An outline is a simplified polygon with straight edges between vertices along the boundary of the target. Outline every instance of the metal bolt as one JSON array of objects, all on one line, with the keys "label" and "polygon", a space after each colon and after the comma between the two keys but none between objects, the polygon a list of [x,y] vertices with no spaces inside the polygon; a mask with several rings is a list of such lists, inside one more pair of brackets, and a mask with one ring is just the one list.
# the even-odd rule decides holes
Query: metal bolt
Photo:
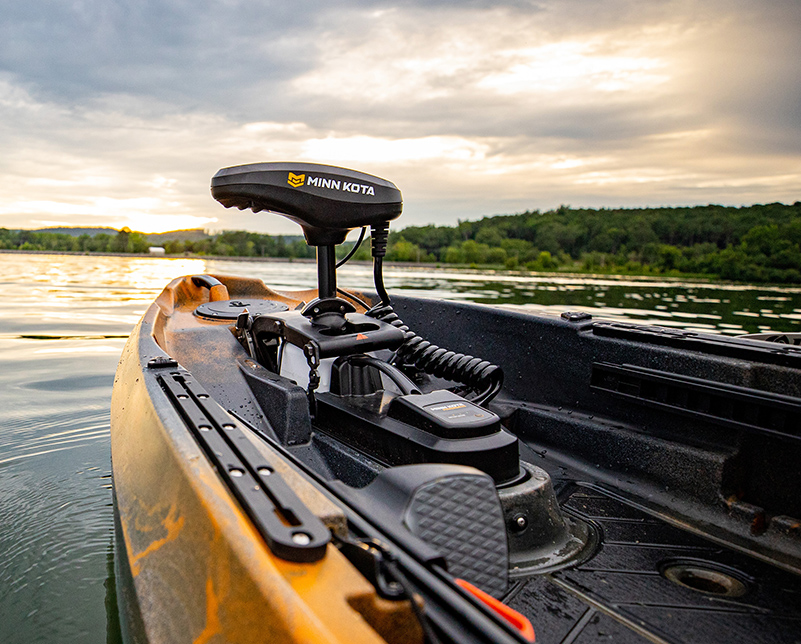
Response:
[{"label": "metal bolt", "polygon": [[307,533],[299,532],[292,535],[292,540],[295,544],[303,546],[311,544],[311,538]]},{"label": "metal bolt", "polygon": [[267,476],[271,475],[272,471],[271,469],[264,467],[262,467],[257,470],[259,474],[263,476]]},{"label": "metal bolt", "polygon": [[527,518],[524,514],[520,513],[515,515],[512,519],[510,523],[510,528],[515,532],[521,532],[527,528],[528,522]]},{"label": "metal bolt", "polygon": [[244,475],[244,471],[240,469],[234,468],[233,468],[229,470],[230,475],[233,477],[241,477]]}]

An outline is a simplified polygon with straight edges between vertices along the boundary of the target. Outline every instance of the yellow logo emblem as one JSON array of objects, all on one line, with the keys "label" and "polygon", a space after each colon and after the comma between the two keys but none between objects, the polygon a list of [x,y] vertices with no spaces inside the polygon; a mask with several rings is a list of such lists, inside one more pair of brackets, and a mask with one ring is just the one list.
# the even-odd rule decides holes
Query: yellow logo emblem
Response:
[{"label": "yellow logo emblem", "polygon": [[289,171],[288,178],[288,184],[293,187],[298,188],[304,185],[306,176],[302,174],[297,175]]}]

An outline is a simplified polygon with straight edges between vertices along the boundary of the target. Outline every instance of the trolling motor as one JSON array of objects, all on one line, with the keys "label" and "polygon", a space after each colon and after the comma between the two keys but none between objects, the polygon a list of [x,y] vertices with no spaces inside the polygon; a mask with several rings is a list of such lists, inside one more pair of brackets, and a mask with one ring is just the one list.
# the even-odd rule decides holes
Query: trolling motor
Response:
[{"label": "trolling motor", "polygon": [[377,177],[346,169],[316,164],[284,163],[259,163],[222,169],[212,178],[211,195],[226,207],[249,208],[255,212],[266,210],[282,215],[300,224],[308,244],[316,248],[319,297],[308,304],[302,312],[316,327],[324,328],[337,335],[346,335],[345,313],[356,311],[353,305],[337,296],[335,246],[344,242],[349,232],[362,226],[388,227],[388,222],[398,217],[402,210],[402,195],[395,185]]},{"label": "trolling motor", "polygon": [[[260,361],[277,372],[309,386],[310,402],[314,403],[314,391],[328,391],[333,358],[383,349],[395,350],[404,342],[405,336],[402,330],[358,312],[351,302],[337,295],[335,246],[343,242],[352,229],[366,226],[386,230],[390,220],[398,217],[402,209],[401,193],[392,183],[360,172],[315,164],[283,163],[261,163],[222,169],[212,179],[212,195],[226,207],[250,208],[255,212],[266,210],[280,214],[300,224],[308,244],[316,247],[318,286],[318,297],[306,304],[300,313],[289,312],[255,318],[250,329],[253,335],[273,335],[281,338],[281,343],[273,350],[270,345],[259,344]],[[308,377],[303,373],[308,365]]]},{"label": "trolling motor", "polygon": [[[211,180],[211,195],[225,207],[275,212],[300,224],[308,244],[316,247],[318,296],[299,311],[266,312],[236,323],[248,341],[243,343],[263,366],[306,387],[315,425],[393,465],[424,462],[448,462],[472,465],[490,474],[497,483],[508,482],[521,475],[516,438],[501,428],[499,417],[485,407],[500,389],[503,380],[500,368],[480,359],[439,348],[409,331],[394,311],[383,283],[383,258],[386,252],[389,223],[402,213],[401,191],[391,182],[360,172],[326,165],[299,163],[259,163],[221,169]],[[375,286],[381,302],[372,307],[337,288],[335,246],[343,242],[351,230],[363,228],[370,226]],[[446,390],[423,392],[408,375],[416,370],[460,383],[476,393],[471,400]],[[368,309],[364,314],[357,313],[353,304],[339,294],[345,295]],[[375,352],[394,352],[389,360],[378,359]],[[388,388],[394,390],[386,401]]]}]

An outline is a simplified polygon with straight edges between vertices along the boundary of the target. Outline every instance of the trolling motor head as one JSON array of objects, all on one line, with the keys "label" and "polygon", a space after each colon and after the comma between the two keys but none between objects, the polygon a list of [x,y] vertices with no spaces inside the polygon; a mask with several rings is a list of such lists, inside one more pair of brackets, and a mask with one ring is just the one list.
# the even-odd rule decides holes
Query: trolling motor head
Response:
[{"label": "trolling motor head", "polygon": [[393,183],[368,174],[333,166],[309,163],[258,163],[220,169],[212,178],[211,191],[214,198],[226,207],[249,208],[255,212],[266,210],[282,215],[300,224],[308,244],[317,247],[318,290],[319,298],[307,306],[303,313],[316,324],[335,330],[345,328],[344,312],[354,310],[351,304],[336,296],[336,263],[334,246],[343,242],[352,229],[367,226],[382,228],[385,236],[388,222],[398,217],[402,210],[402,197],[400,191]]},{"label": "trolling motor head", "polygon": [[267,210],[284,216],[300,224],[309,245],[318,246],[336,245],[343,242],[349,231],[359,227],[376,225],[397,218],[402,212],[402,198],[400,190],[391,182],[368,174],[338,167],[309,163],[258,163],[220,169],[212,178],[211,189],[213,197],[226,207],[249,208],[256,212]]}]

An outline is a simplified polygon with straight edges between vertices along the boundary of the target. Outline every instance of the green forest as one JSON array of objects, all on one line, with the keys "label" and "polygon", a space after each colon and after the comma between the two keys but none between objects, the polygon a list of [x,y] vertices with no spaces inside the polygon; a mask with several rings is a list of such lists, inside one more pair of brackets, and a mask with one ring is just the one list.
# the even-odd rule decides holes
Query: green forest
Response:
[{"label": "green forest", "polygon": [[10,250],[94,253],[122,253],[147,254],[151,246],[162,246],[167,254],[186,256],[211,256],[297,258],[315,258],[314,248],[309,248],[300,236],[286,237],[239,231],[227,231],[212,235],[195,230],[158,234],[146,234],[125,228],[112,234],[106,233],[76,235],[62,232],[0,229],[0,250]]},{"label": "green forest", "polygon": [[[456,226],[425,226],[407,227],[390,233],[387,261],[431,263],[475,267],[489,267],[520,271],[557,271],[651,275],[695,275],[746,282],[801,283],[801,201],[790,205],[778,203],[740,207],[711,206],[627,209],[582,209],[563,206],[546,212],[534,211],[459,222]],[[310,258],[315,254],[300,237],[282,237],[242,231],[226,231],[211,235],[147,235],[124,229],[118,233],[72,236],[63,233],[0,229],[0,249],[94,252],[143,253],[152,245],[162,245],[168,254],[179,255]],[[365,242],[353,259],[369,259],[369,243]],[[341,257],[352,245],[350,241],[338,249]]]}]

